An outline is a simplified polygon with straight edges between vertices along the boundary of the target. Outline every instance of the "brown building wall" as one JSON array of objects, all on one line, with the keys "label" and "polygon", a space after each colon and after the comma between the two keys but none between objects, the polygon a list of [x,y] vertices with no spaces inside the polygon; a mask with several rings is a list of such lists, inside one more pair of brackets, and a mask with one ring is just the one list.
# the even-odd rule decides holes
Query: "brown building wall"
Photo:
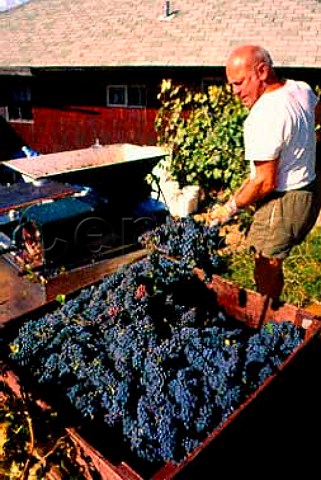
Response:
[{"label": "brown building wall", "polygon": [[67,109],[45,108],[33,108],[33,122],[12,122],[11,125],[30,147],[42,153],[47,153],[84,148],[92,145],[98,137],[100,144],[125,143],[132,143],[140,145],[155,145],[157,140],[154,123],[157,110],[150,108],[135,108],[77,107]]},{"label": "brown building wall", "polygon": [[[29,122],[10,122],[15,131],[19,134],[27,145],[41,153],[50,153],[89,147],[98,139],[101,144],[124,143],[132,143],[140,145],[156,145],[157,139],[154,124],[159,105],[157,99],[162,79],[171,78],[174,82],[200,88],[204,82],[225,82],[224,69],[220,68],[182,69],[169,68],[151,69],[142,68],[128,69],[111,69],[107,71],[102,69],[75,71],[64,69],[60,71],[33,71],[33,77],[25,79],[0,76],[0,97],[15,84],[28,81],[32,87],[33,107],[32,114],[33,120]],[[147,107],[142,108],[106,106],[106,85],[123,85],[145,85],[147,89]],[[312,85],[320,85],[320,74],[318,70],[294,69],[280,69],[280,76],[305,80]],[[0,105],[6,105],[4,97]]]}]

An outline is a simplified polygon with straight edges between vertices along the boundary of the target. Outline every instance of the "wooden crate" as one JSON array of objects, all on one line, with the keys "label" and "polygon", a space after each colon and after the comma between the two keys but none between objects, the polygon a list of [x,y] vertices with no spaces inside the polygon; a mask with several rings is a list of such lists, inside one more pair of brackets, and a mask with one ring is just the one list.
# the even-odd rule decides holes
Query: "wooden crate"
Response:
[{"label": "wooden crate", "polygon": [[[321,352],[321,347],[318,343],[321,326],[321,318],[306,310],[285,304],[274,310],[268,300],[254,291],[241,288],[215,274],[207,284],[208,288],[212,291],[222,309],[229,315],[249,326],[259,328],[265,322],[274,320],[278,322],[289,321],[305,329],[305,339],[280,366],[278,372],[268,377],[260,387],[252,393],[242,405],[231,414],[223,424],[213,430],[207,438],[179,464],[169,462],[159,466],[145,474],[144,470],[137,469],[135,465],[124,459],[115,460],[114,452],[110,451],[110,455],[97,447],[96,438],[91,434],[87,435],[79,429],[67,427],[66,430],[71,437],[86,453],[91,459],[100,473],[102,480],[180,480],[184,479],[194,480],[199,473],[201,480],[215,477],[207,476],[203,473],[218,462],[222,446],[215,452],[215,446],[219,445],[220,439],[229,435],[237,434],[238,450],[242,440],[242,432],[246,431],[253,413],[256,421],[265,415],[264,408],[269,405],[272,397],[273,389],[281,388],[275,395],[279,395],[284,387],[282,383],[288,372],[293,380],[293,368],[298,368],[302,377],[300,381],[305,378],[305,374],[302,370],[302,365],[310,351]],[[202,279],[202,271],[195,271]],[[242,425],[241,434],[238,426],[240,421]],[[263,397],[263,407],[259,402]],[[232,457],[235,457],[235,450]]]}]

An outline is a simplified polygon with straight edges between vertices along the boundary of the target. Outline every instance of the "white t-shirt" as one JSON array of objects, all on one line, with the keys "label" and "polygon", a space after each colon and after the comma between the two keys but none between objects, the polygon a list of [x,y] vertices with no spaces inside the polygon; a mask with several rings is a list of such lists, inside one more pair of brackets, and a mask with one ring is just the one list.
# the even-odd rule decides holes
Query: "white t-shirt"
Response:
[{"label": "white t-shirt", "polygon": [[277,182],[277,191],[286,191],[303,187],[315,179],[315,117],[314,112],[318,99],[309,85],[301,81],[287,80],[283,87],[262,95],[253,106],[245,122],[244,127],[245,158],[250,161],[251,171],[251,178],[255,176],[255,167],[254,162],[271,160],[279,158]]}]

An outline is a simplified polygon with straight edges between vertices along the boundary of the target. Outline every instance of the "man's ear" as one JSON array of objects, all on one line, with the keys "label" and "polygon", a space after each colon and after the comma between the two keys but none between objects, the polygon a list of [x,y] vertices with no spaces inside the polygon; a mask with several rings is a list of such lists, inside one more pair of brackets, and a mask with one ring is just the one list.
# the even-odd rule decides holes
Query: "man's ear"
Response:
[{"label": "man's ear", "polygon": [[259,78],[264,81],[267,80],[267,79],[269,75],[269,66],[264,62],[259,62],[257,66],[257,73]]}]

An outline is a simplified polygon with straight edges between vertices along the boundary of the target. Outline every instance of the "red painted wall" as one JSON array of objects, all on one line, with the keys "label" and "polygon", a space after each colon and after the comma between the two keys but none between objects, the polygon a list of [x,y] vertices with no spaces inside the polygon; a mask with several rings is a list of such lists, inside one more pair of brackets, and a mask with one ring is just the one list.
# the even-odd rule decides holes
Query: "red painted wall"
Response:
[{"label": "red painted wall", "polygon": [[154,126],[154,122],[157,110],[150,108],[127,108],[83,107],[71,107],[67,109],[43,108],[33,108],[33,122],[11,122],[12,126],[30,147],[42,153],[49,153],[90,147],[98,137],[101,144],[124,143],[131,143],[141,145],[155,145],[157,140]]}]

